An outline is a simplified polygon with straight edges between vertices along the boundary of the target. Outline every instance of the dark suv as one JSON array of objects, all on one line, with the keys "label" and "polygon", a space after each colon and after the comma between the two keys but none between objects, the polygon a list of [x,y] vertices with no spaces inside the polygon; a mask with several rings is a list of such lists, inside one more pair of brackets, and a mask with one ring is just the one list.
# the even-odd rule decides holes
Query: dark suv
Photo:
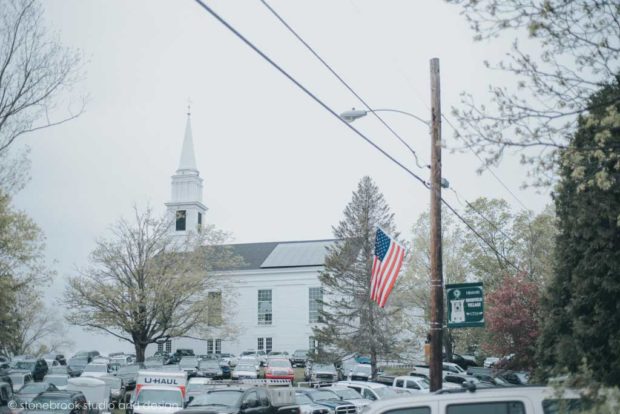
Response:
[{"label": "dark suv", "polygon": [[[48,392],[44,392],[35,397],[29,405],[33,408],[25,411],[26,414],[29,411],[39,411],[43,410],[47,411],[51,410],[56,413],[79,414],[87,414],[89,411],[88,403],[83,393],[78,391],[50,391]],[[45,408],[38,409],[37,404]]]},{"label": "dark suv", "polygon": [[306,364],[308,360],[308,351],[306,350],[297,350],[291,355],[290,360],[292,367],[298,367],[296,366],[305,367]]}]

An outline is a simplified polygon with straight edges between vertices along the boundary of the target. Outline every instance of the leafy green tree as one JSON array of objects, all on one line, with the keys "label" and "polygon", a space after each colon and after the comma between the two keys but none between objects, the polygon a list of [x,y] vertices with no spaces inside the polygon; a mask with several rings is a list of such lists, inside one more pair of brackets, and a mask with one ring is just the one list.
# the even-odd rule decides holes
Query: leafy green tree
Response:
[{"label": "leafy green tree", "polygon": [[555,192],[555,199],[559,230],[555,259],[555,276],[549,285],[543,303],[545,318],[538,351],[540,365],[539,376],[543,378],[565,372],[578,373],[584,364],[595,380],[607,385],[620,385],[620,313],[618,309],[620,290],[620,230],[620,101],[612,105],[606,104],[620,93],[620,84],[616,81],[595,94],[590,101],[591,111],[580,118],[578,130],[567,149],[563,151],[559,183]]},{"label": "leafy green tree", "polygon": [[357,353],[370,355],[373,377],[377,371],[377,361],[379,357],[388,357],[398,354],[403,313],[398,306],[390,306],[391,298],[383,309],[370,299],[370,280],[375,241],[376,229],[380,227],[392,236],[396,237],[393,215],[378,188],[369,177],[363,177],[344,211],[344,218],[333,230],[336,243],[329,250],[325,263],[325,268],[319,277],[324,290],[324,299],[319,313],[322,323],[314,328],[314,335],[319,345],[319,358],[327,358],[336,359],[346,354]]},{"label": "leafy green tree", "polygon": [[[485,160],[486,164],[496,164],[508,150],[520,152],[522,163],[531,167],[530,173],[533,184],[547,185],[553,182],[558,165],[560,152],[567,148],[576,129],[578,116],[595,108],[589,97],[602,87],[616,79],[620,63],[620,5],[617,1],[601,0],[510,0],[446,0],[459,6],[474,32],[476,40],[491,42],[496,37],[514,36],[514,41],[504,60],[496,63],[485,62],[488,68],[506,72],[514,83],[503,85],[490,85],[487,99],[466,92],[459,107],[453,110],[461,125],[460,134],[467,146],[471,145]],[[604,108],[620,98],[615,92],[609,92],[606,101],[597,101],[597,108]]]},{"label": "leafy green tree", "polygon": [[[121,219],[112,226],[110,237],[98,241],[90,257],[90,266],[81,270],[78,275],[70,278],[64,301],[69,311],[66,319],[72,324],[96,331],[102,331],[134,345],[138,362],[144,361],[146,346],[168,337],[199,336],[212,329],[217,329],[223,338],[226,334],[225,329],[233,324],[222,312],[232,308],[228,286],[222,278],[214,278],[211,268],[229,268],[239,262],[227,249],[214,247],[224,241],[226,235],[209,227],[198,233],[189,233],[187,237],[176,237],[171,230],[173,224],[170,220],[157,218],[150,209],[140,213],[136,208],[133,222]],[[220,293],[220,299],[214,300],[212,292]]]},{"label": "leafy green tree", "polygon": [[[53,273],[46,266],[44,255],[44,236],[36,224],[23,212],[14,210],[11,206],[10,197],[0,193],[0,331],[4,334],[0,335],[0,353],[11,354],[15,340],[20,334],[23,326],[20,322],[25,311],[20,305],[20,298],[29,291],[38,291],[48,281]],[[39,309],[32,303],[33,308]]]}]

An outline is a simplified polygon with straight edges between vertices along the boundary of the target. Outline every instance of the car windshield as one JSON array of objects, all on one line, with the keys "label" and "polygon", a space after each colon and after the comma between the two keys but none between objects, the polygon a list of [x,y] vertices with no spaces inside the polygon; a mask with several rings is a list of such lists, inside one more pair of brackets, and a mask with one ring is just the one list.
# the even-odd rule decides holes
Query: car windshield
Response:
[{"label": "car windshield", "polygon": [[380,387],[372,390],[382,399],[386,398],[390,398],[398,395],[398,394],[393,388],[389,387]]},{"label": "car windshield", "polygon": [[87,359],[77,358],[75,359],[71,359],[69,362],[69,366],[83,366],[87,365],[88,361]]},{"label": "car windshield", "polygon": [[187,406],[201,406],[214,405],[225,406],[229,407],[236,406],[243,393],[241,391],[233,390],[224,390],[220,391],[214,391],[206,394],[202,394],[195,397]]},{"label": "car windshield", "polygon": [[325,364],[316,364],[311,368],[315,371],[331,371],[329,372],[335,371],[335,368],[332,366]]},{"label": "car windshield", "polygon": [[289,367],[290,369],[290,362],[287,360],[272,360],[269,362],[269,366],[274,367]]},{"label": "car windshield", "polygon": [[359,365],[354,368],[354,371],[358,373],[362,373],[370,375],[371,373],[371,366],[367,365]]},{"label": "car windshield", "polygon": [[90,364],[85,366],[84,372],[107,372],[107,365],[103,364]]},{"label": "car windshield", "polygon": [[253,351],[245,351],[241,353],[241,356],[254,356],[256,353]]},{"label": "car windshield", "polygon": [[347,388],[345,389],[341,389],[333,390],[336,394],[344,399],[362,399],[363,397],[356,391],[352,389]]},{"label": "car windshield", "polygon": [[215,360],[204,360],[199,362],[199,367],[202,368],[219,368],[219,362]]},{"label": "car windshield", "polygon": [[186,357],[182,358],[179,364],[182,367],[195,367],[198,365],[198,361],[197,358],[191,357],[189,358]]},{"label": "car windshield", "polygon": [[293,355],[296,357],[305,357],[307,355],[307,351],[305,350],[296,350]]},{"label": "car windshield", "polygon": [[35,365],[35,362],[31,361],[18,361],[14,364],[14,368],[19,369],[26,370],[30,370],[34,369]]},{"label": "car windshield", "polygon": [[239,365],[238,364],[235,368],[235,371],[255,371],[255,366],[251,365],[243,364]]},{"label": "car windshield", "polygon": [[156,389],[150,390],[144,388],[140,390],[134,404],[141,405],[154,405],[172,407],[183,407],[182,395],[180,390],[166,390]]},{"label": "car windshield", "polygon": [[425,378],[418,378],[416,382],[420,387],[422,389],[430,389],[430,381]]},{"label": "car windshield", "polygon": [[59,376],[57,377],[53,377],[45,378],[45,382],[46,381],[53,384],[57,386],[63,386],[68,384],[68,377],[66,376]]},{"label": "car windshield", "polygon": [[312,404],[312,400],[307,396],[304,394],[296,394],[296,400],[297,404]]},{"label": "car windshield", "polygon": [[311,398],[315,401],[331,400],[335,399],[339,399],[339,398],[334,392],[326,390],[316,390],[318,391],[314,391],[311,395]]}]

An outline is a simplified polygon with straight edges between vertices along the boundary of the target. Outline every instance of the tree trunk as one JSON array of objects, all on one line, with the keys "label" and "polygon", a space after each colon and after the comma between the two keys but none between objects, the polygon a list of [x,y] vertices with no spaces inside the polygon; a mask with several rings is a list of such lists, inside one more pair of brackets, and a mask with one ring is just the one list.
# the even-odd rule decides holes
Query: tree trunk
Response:
[{"label": "tree trunk", "polygon": [[452,334],[452,330],[450,329],[446,329],[445,332],[445,349],[447,361],[451,361],[453,356],[454,348],[454,338]]},{"label": "tree trunk", "polygon": [[147,344],[144,343],[140,341],[137,341],[134,343],[136,355],[136,362],[139,363],[143,363],[145,359],[145,353],[147,345]]}]

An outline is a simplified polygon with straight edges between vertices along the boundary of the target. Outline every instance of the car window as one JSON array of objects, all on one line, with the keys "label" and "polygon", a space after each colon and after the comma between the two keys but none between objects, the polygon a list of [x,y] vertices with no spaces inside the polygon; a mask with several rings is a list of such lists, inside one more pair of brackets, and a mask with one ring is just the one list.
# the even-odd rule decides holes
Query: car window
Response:
[{"label": "car window", "polygon": [[543,410],[544,414],[573,414],[585,412],[592,407],[588,407],[583,400],[577,399],[551,399],[549,400],[545,400],[542,402]]},{"label": "car window", "polygon": [[430,407],[409,407],[407,408],[399,409],[395,410],[391,410],[384,413],[385,414],[431,414],[431,410]]},{"label": "car window", "polygon": [[363,397],[373,401],[377,399],[376,395],[369,389],[363,389],[362,391],[362,395]]},{"label": "car window", "polygon": [[504,402],[493,402],[458,404],[448,405],[446,412],[448,414],[525,414],[526,412],[523,403],[518,401],[508,401]]},{"label": "car window", "polygon": [[243,403],[249,407],[254,407],[258,406],[259,401],[258,400],[258,396],[256,391],[250,391],[244,398]]},{"label": "car window", "polygon": [[396,380],[396,386],[399,387],[403,387],[404,380],[400,379],[398,380]]},{"label": "car window", "polygon": [[416,383],[413,381],[407,381],[407,383],[406,388],[410,389],[414,389],[419,390],[420,388],[417,383]]}]

